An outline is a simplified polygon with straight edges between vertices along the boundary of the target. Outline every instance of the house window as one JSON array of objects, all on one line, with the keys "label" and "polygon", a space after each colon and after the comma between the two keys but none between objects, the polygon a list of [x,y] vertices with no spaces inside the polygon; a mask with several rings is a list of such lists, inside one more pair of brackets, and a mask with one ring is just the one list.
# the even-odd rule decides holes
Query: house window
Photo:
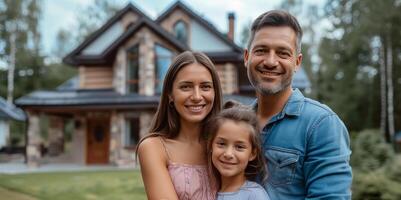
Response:
[{"label": "house window", "polygon": [[177,22],[174,26],[174,34],[177,39],[182,42],[186,44],[187,42],[188,36],[187,31],[187,27],[185,23],[186,22],[184,22],[180,20],[180,21]]},{"label": "house window", "polygon": [[165,76],[173,58],[174,54],[172,51],[160,45],[156,44],[155,47],[155,52],[156,76],[156,93],[158,93],[160,94],[162,90],[163,82]]},{"label": "house window", "polygon": [[124,146],[127,147],[135,147],[139,141],[139,134],[140,130],[139,123],[139,118],[127,118],[126,121],[126,130],[124,140]]},{"label": "house window", "polygon": [[138,93],[139,86],[138,88],[139,78],[138,74],[139,66],[139,49],[137,44],[136,46],[132,47],[131,48],[127,50],[127,56],[128,60],[127,65],[127,89],[129,93]]}]

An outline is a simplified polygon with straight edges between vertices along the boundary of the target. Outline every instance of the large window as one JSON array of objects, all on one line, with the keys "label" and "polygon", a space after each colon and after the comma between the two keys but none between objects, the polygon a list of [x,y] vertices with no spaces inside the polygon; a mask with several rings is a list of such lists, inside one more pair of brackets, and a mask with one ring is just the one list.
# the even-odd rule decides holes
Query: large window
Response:
[{"label": "large window", "polygon": [[174,34],[176,38],[180,41],[184,43],[187,43],[188,37],[187,31],[187,27],[185,23],[186,22],[184,22],[180,20],[180,21],[177,22],[174,26]]},{"label": "large window", "polygon": [[124,146],[127,147],[135,147],[138,143],[140,138],[139,137],[140,128],[139,125],[139,118],[126,118],[126,130],[124,140]]},{"label": "large window", "polygon": [[138,89],[139,89],[138,85],[139,81],[138,71],[139,67],[139,53],[138,55],[139,50],[138,45],[135,46],[127,50],[127,59],[128,57],[127,66],[128,66],[127,73],[127,89],[129,93],[138,93]]},{"label": "large window", "polygon": [[172,59],[174,55],[172,51],[160,45],[156,44],[155,47],[155,52],[156,76],[156,93],[161,93],[164,78],[171,63]]}]

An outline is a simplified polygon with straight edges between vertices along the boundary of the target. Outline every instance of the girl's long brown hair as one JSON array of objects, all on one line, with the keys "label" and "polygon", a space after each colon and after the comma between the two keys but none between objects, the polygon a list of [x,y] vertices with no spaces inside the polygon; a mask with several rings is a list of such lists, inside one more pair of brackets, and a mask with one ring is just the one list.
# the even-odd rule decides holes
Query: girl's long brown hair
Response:
[{"label": "girl's long brown hair", "polygon": [[221,176],[219,172],[212,162],[212,150],[213,142],[219,129],[223,123],[229,120],[236,122],[243,122],[249,125],[250,142],[251,142],[253,152],[256,156],[254,160],[248,162],[248,164],[245,170],[245,176],[247,180],[256,181],[257,177],[258,178],[263,181],[267,178],[267,171],[265,163],[265,159],[262,150],[261,143],[259,135],[259,127],[257,117],[254,111],[250,108],[246,106],[236,102],[228,101],[224,106],[223,110],[213,118],[209,119],[207,126],[206,132],[209,133],[207,144],[208,162],[208,169],[209,175],[213,181],[213,185],[214,183],[219,189],[221,186]]}]

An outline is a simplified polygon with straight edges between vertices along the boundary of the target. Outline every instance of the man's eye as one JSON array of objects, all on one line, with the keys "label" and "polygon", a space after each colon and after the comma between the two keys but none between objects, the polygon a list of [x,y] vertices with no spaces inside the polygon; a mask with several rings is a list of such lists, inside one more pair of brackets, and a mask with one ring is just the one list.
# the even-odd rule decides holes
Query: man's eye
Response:
[{"label": "man's eye", "polygon": [[279,53],[278,51],[279,56],[284,57],[288,57],[291,55],[289,53],[284,51],[280,51]]},{"label": "man's eye", "polygon": [[265,52],[265,50],[263,49],[256,49],[254,52],[257,54],[261,54]]}]

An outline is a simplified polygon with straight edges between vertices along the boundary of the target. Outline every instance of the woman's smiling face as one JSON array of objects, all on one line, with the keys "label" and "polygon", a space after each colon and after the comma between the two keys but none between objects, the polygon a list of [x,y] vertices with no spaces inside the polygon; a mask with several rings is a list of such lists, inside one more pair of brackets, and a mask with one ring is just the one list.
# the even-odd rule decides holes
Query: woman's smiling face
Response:
[{"label": "woman's smiling face", "polygon": [[170,101],[174,101],[174,106],[181,118],[181,122],[198,123],[205,119],[212,109],[215,96],[215,91],[213,86],[213,82],[211,74],[206,67],[198,63],[192,63],[182,68],[177,74],[173,83],[173,87],[170,96]]}]

